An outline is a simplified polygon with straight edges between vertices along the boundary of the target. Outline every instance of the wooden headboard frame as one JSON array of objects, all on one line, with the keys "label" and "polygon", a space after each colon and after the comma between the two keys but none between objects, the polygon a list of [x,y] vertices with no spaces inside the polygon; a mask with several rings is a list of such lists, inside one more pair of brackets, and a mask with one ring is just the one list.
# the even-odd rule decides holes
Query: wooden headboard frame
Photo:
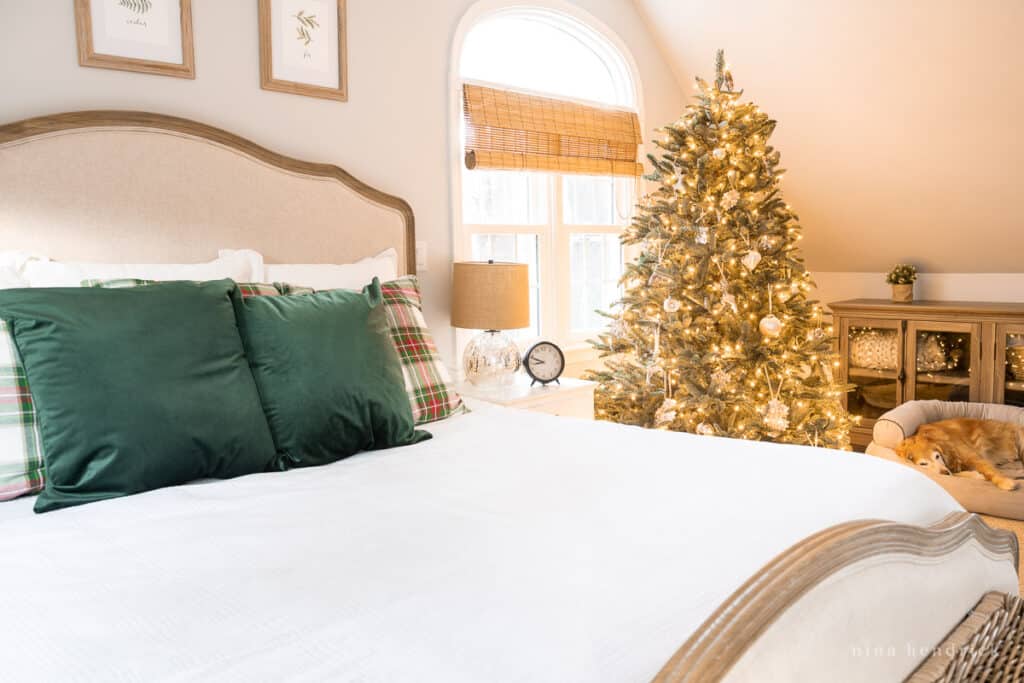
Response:
[{"label": "wooden headboard frame", "polygon": [[25,249],[63,260],[161,262],[213,259],[217,248],[251,248],[263,251],[267,262],[310,263],[350,262],[394,246],[400,255],[400,273],[416,273],[414,215],[407,201],[369,186],[337,166],[308,162],[281,155],[225,130],[182,118],[136,111],[84,111],[38,117],[0,126],[0,243],[3,249]]}]

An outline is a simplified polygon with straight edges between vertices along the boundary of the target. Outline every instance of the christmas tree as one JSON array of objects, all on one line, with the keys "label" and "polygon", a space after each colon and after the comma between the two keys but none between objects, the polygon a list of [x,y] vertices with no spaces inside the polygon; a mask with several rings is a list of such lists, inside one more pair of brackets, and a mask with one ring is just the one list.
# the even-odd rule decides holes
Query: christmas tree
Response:
[{"label": "christmas tree", "polygon": [[808,297],[814,286],[798,249],[803,232],[780,190],[780,153],[767,143],[776,124],[754,104],[743,103],[719,51],[714,85],[697,78],[698,96],[679,120],[660,131],[660,156],[648,155],[657,188],[643,199],[622,243],[639,251],[623,275],[624,296],[610,314],[611,325],[595,344],[605,359],[605,369],[589,374],[600,383],[596,395],[598,417],[622,423],[680,431],[849,449],[850,418],[842,407],[831,328],[822,326],[822,307]]}]

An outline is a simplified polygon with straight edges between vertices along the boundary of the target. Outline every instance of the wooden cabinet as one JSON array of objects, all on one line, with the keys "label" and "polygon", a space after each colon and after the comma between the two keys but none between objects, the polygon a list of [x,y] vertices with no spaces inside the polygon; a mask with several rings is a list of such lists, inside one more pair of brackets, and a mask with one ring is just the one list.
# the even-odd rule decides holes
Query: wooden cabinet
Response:
[{"label": "wooden cabinet", "polygon": [[[1024,304],[927,301],[899,304],[883,300],[857,299],[830,304],[838,334],[841,379],[852,387],[844,399],[847,410],[861,418],[852,435],[854,445],[863,448],[870,442],[875,419],[905,401],[931,399],[1024,405]],[[1016,357],[1018,346],[1022,355],[1018,378],[1014,374],[1008,359]]]}]

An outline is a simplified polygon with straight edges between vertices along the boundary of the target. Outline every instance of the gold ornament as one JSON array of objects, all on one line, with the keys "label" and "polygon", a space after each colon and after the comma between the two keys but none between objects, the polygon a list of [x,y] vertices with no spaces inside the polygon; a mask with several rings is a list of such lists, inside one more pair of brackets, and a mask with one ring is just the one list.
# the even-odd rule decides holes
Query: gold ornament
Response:
[{"label": "gold ornament", "polygon": [[789,426],[789,407],[781,401],[777,399],[773,399],[768,402],[764,416],[764,425],[771,431],[777,433],[783,432],[787,430]]},{"label": "gold ornament", "polygon": [[762,260],[762,255],[755,249],[748,252],[743,257],[741,261],[744,266],[751,272],[754,271]]},{"label": "gold ornament", "polygon": [[676,419],[677,411],[677,402],[671,398],[666,398],[655,413],[655,426],[666,426]]},{"label": "gold ornament", "polygon": [[783,326],[782,321],[773,314],[769,314],[760,320],[759,328],[763,336],[770,338],[778,338],[781,334]]}]

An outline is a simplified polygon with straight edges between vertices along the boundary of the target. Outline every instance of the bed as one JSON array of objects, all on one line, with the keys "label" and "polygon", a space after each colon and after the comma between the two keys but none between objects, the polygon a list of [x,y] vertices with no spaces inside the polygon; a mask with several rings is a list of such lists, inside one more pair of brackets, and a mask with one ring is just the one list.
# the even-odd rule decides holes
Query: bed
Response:
[{"label": "bed", "polygon": [[[426,426],[435,438],[415,445],[359,455],[324,467],[194,483],[35,516],[30,498],[0,503],[4,680],[643,681],[901,680],[910,674],[988,591],[1017,594],[1017,539],[968,514],[941,488],[910,469],[864,455],[663,432],[522,412],[474,402],[472,412]],[[115,244],[123,261],[204,259],[218,248],[250,246],[276,262],[350,262],[388,247],[397,249],[406,273],[415,273],[414,220],[406,202],[365,185],[336,167],[288,159],[224,131],[181,119],[133,112],[88,112],[51,116],[0,126],[0,232],[4,245],[82,260],[106,258]]]}]

